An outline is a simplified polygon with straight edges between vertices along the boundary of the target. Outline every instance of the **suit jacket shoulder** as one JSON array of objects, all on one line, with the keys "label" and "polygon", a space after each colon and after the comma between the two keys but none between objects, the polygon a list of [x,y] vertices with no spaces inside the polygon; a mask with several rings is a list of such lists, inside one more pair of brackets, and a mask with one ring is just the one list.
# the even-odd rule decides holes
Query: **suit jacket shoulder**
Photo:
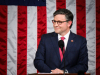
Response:
[{"label": "suit jacket shoulder", "polygon": [[48,38],[48,37],[57,36],[57,33],[53,32],[45,34],[44,34],[41,36]]},{"label": "suit jacket shoulder", "polygon": [[76,34],[72,32],[71,31],[70,36],[78,39],[79,40],[86,40],[86,38],[82,36]]}]

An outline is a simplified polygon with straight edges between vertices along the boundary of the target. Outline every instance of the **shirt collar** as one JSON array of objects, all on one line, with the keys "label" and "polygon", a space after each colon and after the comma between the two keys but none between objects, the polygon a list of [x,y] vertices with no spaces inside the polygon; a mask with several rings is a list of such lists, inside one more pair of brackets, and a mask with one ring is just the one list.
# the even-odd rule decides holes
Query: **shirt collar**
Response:
[{"label": "shirt collar", "polygon": [[[67,39],[68,39],[70,32],[70,31],[64,36],[66,40]],[[62,37],[59,33],[58,35],[58,40],[61,40],[61,36]]]}]

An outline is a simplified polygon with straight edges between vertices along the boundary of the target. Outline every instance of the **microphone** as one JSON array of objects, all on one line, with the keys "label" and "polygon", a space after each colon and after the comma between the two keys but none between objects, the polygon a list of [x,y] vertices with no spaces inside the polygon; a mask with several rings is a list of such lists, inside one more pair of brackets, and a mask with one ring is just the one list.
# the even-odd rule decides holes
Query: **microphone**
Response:
[{"label": "microphone", "polygon": [[81,71],[78,71],[78,75],[85,75],[83,71],[79,70]]},{"label": "microphone", "polygon": [[63,52],[64,42],[63,40],[59,40],[58,43],[58,45],[61,49],[63,55],[64,61],[64,75],[65,75],[65,60]]},{"label": "microphone", "polygon": [[61,49],[63,54],[64,41],[63,40],[59,40],[58,43],[58,45]]}]

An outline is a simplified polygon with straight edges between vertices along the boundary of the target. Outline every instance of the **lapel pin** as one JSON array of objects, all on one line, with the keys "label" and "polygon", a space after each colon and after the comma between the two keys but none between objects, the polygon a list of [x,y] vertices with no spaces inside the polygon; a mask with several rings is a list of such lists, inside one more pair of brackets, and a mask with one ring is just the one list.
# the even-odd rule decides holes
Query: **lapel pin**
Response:
[{"label": "lapel pin", "polygon": [[73,40],[70,41],[73,42]]}]

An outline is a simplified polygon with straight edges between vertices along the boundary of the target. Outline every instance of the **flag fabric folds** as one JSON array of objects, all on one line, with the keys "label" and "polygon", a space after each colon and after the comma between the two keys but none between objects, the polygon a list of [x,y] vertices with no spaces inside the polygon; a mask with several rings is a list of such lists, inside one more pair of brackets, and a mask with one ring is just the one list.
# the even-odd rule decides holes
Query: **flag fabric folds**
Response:
[{"label": "flag fabric folds", "polygon": [[34,73],[38,72],[37,71],[34,66],[33,63],[34,57],[35,59],[35,54],[37,50],[41,37],[43,34],[52,32],[54,31],[52,21],[51,21],[53,18],[53,12],[57,10],[57,9],[64,8],[71,10],[74,15],[73,25],[71,29],[71,31],[86,38],[87,39],[88,55],[88,60],[89,58],[88,64],[88,68],[89,66],[87,73],[91,73],[91,75],[99,75],[100,73],[100,30],[100,16],[99,18],[100,12],[100,1],[98,0],[4,0],[0,1],[0,75],[24,75]]}]

